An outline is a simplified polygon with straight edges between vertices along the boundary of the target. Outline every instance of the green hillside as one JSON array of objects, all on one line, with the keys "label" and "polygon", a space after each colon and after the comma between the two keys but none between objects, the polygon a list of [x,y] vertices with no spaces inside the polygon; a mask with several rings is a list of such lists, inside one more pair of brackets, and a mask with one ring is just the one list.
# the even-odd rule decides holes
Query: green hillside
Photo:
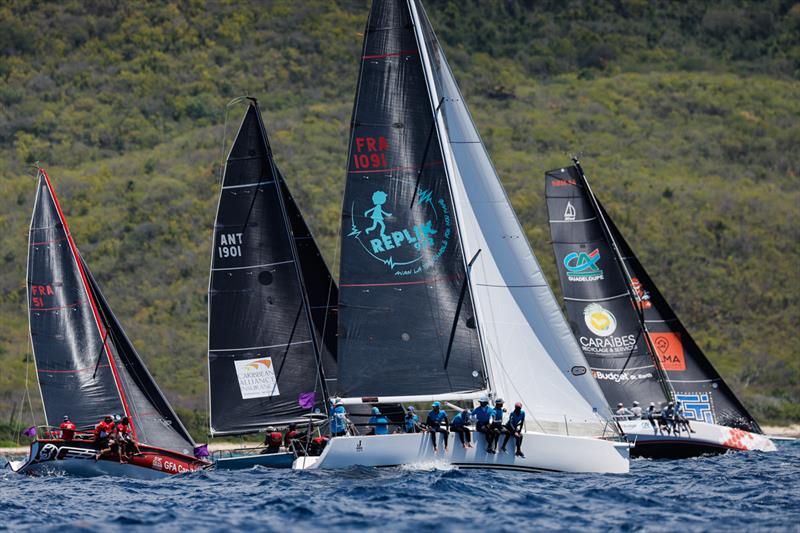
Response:
[{"label": "green hillside", "polygon": [[[432,0],[425,3],[480,130],[534,248],[551,281],[556,281],[543,195],[543,171],[569,163],[568,154],[578,152],[600,198],[696,339],[762,422],[800,421],[800,359],[795,341],[800,329],[800,126],[800,4],[786,1],[651,2],[647,0],[532,1]],[[27,336],[25,276],[28,226],[35,185],[30,164],[38,160],[49,170],[77,243],[123,324],[166,393],[200,435],[206,409],[206,296],[211,235],[226,121],[225,104],[237,95],[251,94],[260,100],[278,162],[331,264],[336,247],[346,158],[348,129],[368,2],[227,1],[131,2],[100,0],[46,2],[11,0],[0,7],[0,312],[0,422],[30,422],[30,408],[21,409],[30,345]],[[244,109],[234,106],[226,118],[228,143]]]}]

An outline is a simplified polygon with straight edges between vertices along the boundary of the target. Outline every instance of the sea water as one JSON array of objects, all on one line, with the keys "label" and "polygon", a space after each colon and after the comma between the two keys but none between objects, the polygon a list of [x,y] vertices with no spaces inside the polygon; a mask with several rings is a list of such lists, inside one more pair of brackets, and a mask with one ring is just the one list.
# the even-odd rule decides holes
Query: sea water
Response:
[{"label": "sea water", "polygon": [[738,453],[676,461],[633,460],[628,475],[535,474],[480,470],[461,470],[433,463],[419,468],[355,468],[339,471],[306,472],[257,468],[238,472],[206,471],[149,482],[106,477],[79,479],[60,476],[29,478],[0,469],[0,528],[102,531],[117,530],[208,530],[321,531],[331,527],[338,530],[413,531],[434,530],[457,531],[596,530],[619,529],[679,531],[738,530],[800,530],[800,442],[780,443],[777,453]]}]

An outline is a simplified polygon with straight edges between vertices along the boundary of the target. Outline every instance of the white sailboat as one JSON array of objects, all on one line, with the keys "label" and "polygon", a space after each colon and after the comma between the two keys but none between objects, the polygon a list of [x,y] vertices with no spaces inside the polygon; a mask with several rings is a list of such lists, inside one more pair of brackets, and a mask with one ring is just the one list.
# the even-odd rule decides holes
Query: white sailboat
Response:
[{"label": "white sailboat", "polygon": [[304,469],[443,463],[469,468],[491,468],[530,471],[596,472],[625,473],[629,468],[629,444],[613,439],[608,407],[542,273],[479,136],[419,0],[373,2],[366,33],[352,126],[348,178],[344,201],[340,285],[338,385],[344,405],[452,401],[470,402],[484,395],[521,402],[527,414],[522,445],[523,457],[486,451],[482,435],[475,433],[476,447],[467,449],[455,445],[436,453],[426,433],[334,437],[319,457],[297,457],[293,468]]}]

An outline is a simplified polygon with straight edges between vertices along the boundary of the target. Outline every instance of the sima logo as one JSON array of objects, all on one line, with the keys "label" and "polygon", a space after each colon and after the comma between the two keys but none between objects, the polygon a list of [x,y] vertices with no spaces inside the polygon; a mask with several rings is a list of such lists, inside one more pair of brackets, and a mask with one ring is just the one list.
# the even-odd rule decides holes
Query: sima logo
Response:
[{"label": "sima logo", "polygon": [[[445,199],[434,200],[432,192],[420,189],[415,207],[422,210],[422,217],[412,217],[422,222],[403,227],[387,227],[394,215],[385,209],[389,196],[382,190],[374,191],[371,197],[372,206],[362,211],[363,205],[357,209],[355,201],[351,206],[352,227],[348,237],[356,239],[368,256],[386,265],[395,276],[406,276],[419,273],[432,267],[446,251],[452,234],[452,218]],[[363,228],[358,228],[358,219],[367,218]]]}]

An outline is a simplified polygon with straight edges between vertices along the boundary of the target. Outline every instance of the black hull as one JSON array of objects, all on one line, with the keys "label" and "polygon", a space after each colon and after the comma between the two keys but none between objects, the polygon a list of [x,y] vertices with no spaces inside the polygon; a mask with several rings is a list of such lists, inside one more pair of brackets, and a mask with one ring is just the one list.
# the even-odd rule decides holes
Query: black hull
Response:
[{"label": "black hull", "polygon": [[739,451],[720,445],[716,445],[709,443],[693,442],[670,440],[671,441],[651,442],[637,442],[635,446],[631,449],[631,457],[636,458],[663,459],[684,459],[703,456],[718,455],[723,454],[729,451]]}]

